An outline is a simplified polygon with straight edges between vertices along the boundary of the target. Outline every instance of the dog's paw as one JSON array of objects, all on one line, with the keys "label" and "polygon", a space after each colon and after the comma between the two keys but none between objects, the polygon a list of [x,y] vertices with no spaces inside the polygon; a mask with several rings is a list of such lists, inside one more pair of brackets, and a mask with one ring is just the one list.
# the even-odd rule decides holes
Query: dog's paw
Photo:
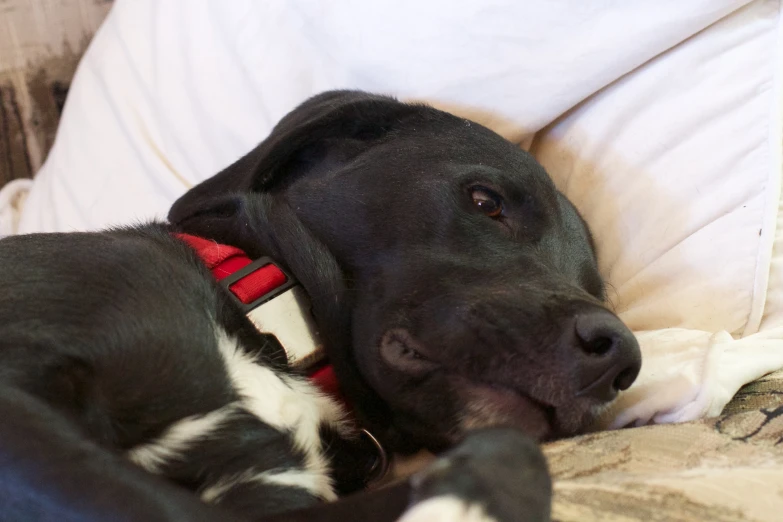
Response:
[{"label": "dog's paw", "polygon": [[551,484],[546,461],[536,442],[520,432],[508,429],[487,429],[474,432],[455,448],[442,456],[422,472],[412,477],[412,505],[398,522],[546,522],[550,520],[551,500]]}]

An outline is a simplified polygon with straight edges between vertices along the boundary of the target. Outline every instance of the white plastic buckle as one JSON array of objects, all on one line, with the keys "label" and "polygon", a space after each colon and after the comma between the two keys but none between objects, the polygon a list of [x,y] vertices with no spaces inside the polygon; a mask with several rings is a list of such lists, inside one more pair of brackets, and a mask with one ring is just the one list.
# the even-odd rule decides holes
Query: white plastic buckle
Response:
[{"label": "white plastic buckle", "polygon": [[247,316],[260,332],[274,335],[285,350],[290,366],[298,370],[306,370],[321,361],[325,357],[324,349],[319,338],[317,329],[310,310],[310,302],[304,290],[299,284],[291,287],[282,293],[247,312]]}]

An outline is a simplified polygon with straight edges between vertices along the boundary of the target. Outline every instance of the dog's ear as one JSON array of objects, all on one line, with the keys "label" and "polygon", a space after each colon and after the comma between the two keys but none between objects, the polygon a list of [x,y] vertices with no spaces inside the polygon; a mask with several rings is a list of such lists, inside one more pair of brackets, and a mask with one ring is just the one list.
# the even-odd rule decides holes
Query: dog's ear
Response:
[{"label": "dog's ear", "polygon": [[267,255],[282,263],[298,278],[310,297],[315,317],[346,396],[352,400],[357,414],[366,425],[374,427],[378,436],[389,429],[387,407],[363,380],[352,360],[350,330],[351,294],[346,290],[345,275],[330,250],[304,226],[295,212],[279,194],[291,181],[313,173],[334,171],[381,140],[404,121],[422,114],[422,107],[403,104],[391,98],[354,91],[332,91],[311,98],[282,119],[268,138],[249,153],[218,174],[190,190],[173,205],[168,217],[175,229],[240,247],[252,257]]},{"label": "dog's ear", "polygon": [[225,214],[231,210],[221,196],[257,192],[273,192],[281,190],[298,177],[315,170],[333,169],[348,161],[381,139],[409,115],[421,113],[421,108],[401,103],[392,98],[355,91],[328,91],[306,101],[283,118],[275,127],[269,137],[246,155],[213,177],[196,186],[174,203],[169,214],[169,220],[175,225],[199,215],[208,218],[209,214]]}]

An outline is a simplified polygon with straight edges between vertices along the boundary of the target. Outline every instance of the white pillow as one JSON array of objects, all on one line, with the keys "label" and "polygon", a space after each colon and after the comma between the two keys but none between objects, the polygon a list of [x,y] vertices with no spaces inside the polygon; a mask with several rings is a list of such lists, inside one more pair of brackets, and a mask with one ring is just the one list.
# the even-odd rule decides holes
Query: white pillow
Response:
[{"label": "white pillow", "polygon": [[411,97],[430,98],[503,115],[524,132],[532,134],[589,95],[740,6],[749,0],[599,1],[542,2],[510,0],[382,0],[370,2],[291,0],[280,2],[194,0],[117,0],[80,64],[67,101],[57,139],[31,193],[20,226],[20,232],[90,229],[166,214],[170,203],[188,188],[226,166],[263,139],[282,116],[307,97],[330,88],[353,87]]},{"label": "white pillow", "polygon": [[296,0],[277,2],[185,0],[118,0],[78,68],[53,150],[36,180],[21,217],[19,232],[90,229],[166,215],[169,205],[188,188],[235,160],[267,135],[276,121],[306,97],[329,88],[352,87],[438,102],[491,124],[515,141],[528,143],[533,134],[558,119],[533,142],[533,150],[586,216],[595,233],[619,313],[639,332],[645,354],[644,375],[613,414],[615,423],[680,420],[717,412],[740,384],[782,364],[779,341],[758,341],[753,356],[723,331],[753,333],[762,314],[780,176],[769,142],[779,146],[779,111],[770,119],[779,73],[769,51],[778,33],[779,4],[770,0],[641,0],[584,2],[387,0],[371,2]]},{"label": "white pillow", "polygon": [[596,232],[601,270],[608,280],[611,298],[621,318],[637,333],[645,355],[642,373],[632,392],[623,396],[612,411],[625,410],[613,423],[683,420],[718,413],[741,385],[783,365],[783,323],[766,321],[764,335],[757,335],[766,300],[781,185],[781,76],[783,63],[768,51],[780,48],[780,3],[761,0],[749,5],[622,78],[560,118],[537,137],[532,150],[564,192],[575,203]]}]

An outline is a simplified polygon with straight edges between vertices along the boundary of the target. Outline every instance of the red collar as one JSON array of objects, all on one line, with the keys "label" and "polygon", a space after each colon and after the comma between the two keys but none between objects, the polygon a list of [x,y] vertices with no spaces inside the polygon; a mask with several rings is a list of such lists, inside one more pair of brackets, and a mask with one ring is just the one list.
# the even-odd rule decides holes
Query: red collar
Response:
[{"label": "red collar", "polygon": [[274,335],[285,349],[290,366],[307,373],[309,377],[322,391],[344,403],[332,365],[326,363],[326,357],[310,312],[310,306],[305,292],[295,279],[268,258],[261,258],[254,261],[241,249],[188,234],[176,234],[177,237],[193,248],[215,277],[236,299],[248,318],[261,333]]}]

